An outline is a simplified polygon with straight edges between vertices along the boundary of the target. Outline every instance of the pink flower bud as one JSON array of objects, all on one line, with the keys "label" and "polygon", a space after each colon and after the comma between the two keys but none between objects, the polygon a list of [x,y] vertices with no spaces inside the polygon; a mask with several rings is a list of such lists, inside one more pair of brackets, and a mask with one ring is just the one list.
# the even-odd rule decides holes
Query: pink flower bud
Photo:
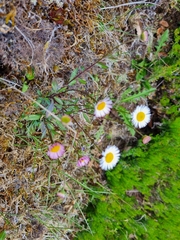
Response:
[{"label": "pink flower bud", "polygon": [[151,137],[146,135],[146,137],[145,135],[142,141],[143,141],[143,144],[146,144],[150,142],[151,141]]}]

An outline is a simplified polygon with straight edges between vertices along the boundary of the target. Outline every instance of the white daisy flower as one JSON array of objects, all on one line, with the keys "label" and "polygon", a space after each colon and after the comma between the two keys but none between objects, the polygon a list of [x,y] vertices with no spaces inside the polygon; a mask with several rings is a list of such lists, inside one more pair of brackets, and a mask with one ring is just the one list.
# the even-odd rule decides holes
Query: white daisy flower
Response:
[{"label": "white daisy flower", "polygon": [[106,150],[102,152],[102,156],[103,156],[100,160],[100,167],[104,170],[109,170],[115,167],[115,166],[119,160],[120,156],[120,151],[117,147],[113,145],[114,146],[109,146],[105,149]]},{"label": "white daisy flower", "polygon": [[104,117],[107,113],[108,115],[112,107],[112,102],[107,96],[106,98],[98,102],[95,106],[95,113],[94,111],[95,117]]},{"label": "white daisy flower", "polygon": [[147,106],[141,105],[139,107],[138,105],[132,114],[132,121],[133,125],[137,128],[142,128],[146,126],[150,121],[151,117],[150,110]]}]

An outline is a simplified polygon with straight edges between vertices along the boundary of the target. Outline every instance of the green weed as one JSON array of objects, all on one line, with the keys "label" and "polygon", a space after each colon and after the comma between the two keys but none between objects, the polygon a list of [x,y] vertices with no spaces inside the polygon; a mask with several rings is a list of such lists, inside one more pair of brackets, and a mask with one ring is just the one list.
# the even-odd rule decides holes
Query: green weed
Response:
[{"label": "green weed", "polygon": [[0,240],[4,240],[6,237],[6,233],[7,232],[3,231],[1,232],[0,233]]}]

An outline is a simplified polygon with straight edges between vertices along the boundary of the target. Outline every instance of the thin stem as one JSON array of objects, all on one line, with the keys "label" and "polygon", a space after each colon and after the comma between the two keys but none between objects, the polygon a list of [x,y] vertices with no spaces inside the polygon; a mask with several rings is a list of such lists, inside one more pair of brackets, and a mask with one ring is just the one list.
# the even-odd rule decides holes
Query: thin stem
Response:
[{"label": "thin stem", "polygon": [[92,64],[88,67],[86,68],[75,76],[75,77],[70,80],[72,81],[69,81],[68,85],[70,83],[77,78],[90,69],[96,64],[104,58],[108,56],[112,51],[118,47],[120,46],[118,45],[116,46],[109,51],[99,59],[97,60]]},{"label": "thin stem", "polygon": [[35,48],[33,44],[29,38],[27,37],[26,36],[16,25],[15,28],[24,38],[27,42],[31,48],[32,54],[30,64],[28,64],[28,66],[32,65],[32,63],[34,56],[34,48]]},{"label": "thin stem", "polygon": [[53,101],[57,101],[53,98],[60,95],[63,93],[65,93],[71,91],[75,91],[79,92],[84,96],[86,96],[93,100],[95,102],[97,101],[85,91],[77,89],[67,89],[64,91],[59,93],[55,93],[49,96],[50,97],[51,97],[55,100]]},{"label": "thin stem", "polygon": [[131,2],[118,5],[114,6],[100,8],[100,10],[112,9],[121,7],[126,6],[132,5],[143,4],[150,4],[159,6],[161,6],[155,3],[142,1],[137,1],[139,2]]}]

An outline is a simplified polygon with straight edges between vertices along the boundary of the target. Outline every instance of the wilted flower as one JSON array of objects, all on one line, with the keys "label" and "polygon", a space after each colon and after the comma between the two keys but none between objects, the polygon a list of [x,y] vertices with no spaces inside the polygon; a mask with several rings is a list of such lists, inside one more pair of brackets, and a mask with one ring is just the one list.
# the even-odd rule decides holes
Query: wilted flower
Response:
[{"label": "wilted flower", "polygon": [[141,40],[145,42],[148,42],[148,33],[149,32],[146,31],[142,32],[141,36]]},{"label": "wilted flower", "polygon": [[113,145],[114,146],[108,146],[102,154],[103,157],[100,160],[100,167],[104,170],[109,170],[115,167],[119,160],[120,156],[120,151],[117,147]]},{"label": "wilted flower", "polygon": [[141,105],[139,107],[138,105],[132,114],[132,121],[135,127],[142,128],[146,126],[150,121],[151,116],[150,111],[150,110],[147,106]]},{"label": "wilted flower", "polygon": [[52,159],[57,159],[62,156],[65,152],[65,149],[63,145],[59,143],[55,143],[49,146],[49,151],[48,149],[47,155]]},{"label": "wilted flower", "polygon": [[95,106],[95,113],[94,111],[95,117],[104,117],[107,113],[108,115],[112,107],[112,102],[107,96],[106,98],[98,102]]},{"label": "wilted flower", "polygon": [[72,121],[71,117],[67,115],[63,115],[61,118],[61,122],[65,125],[67,126],[68,125],[72,125]]},{"label": "wilted flower", "polygon": [[143,144],[146,144],[150,142],[151,141],[151,137],[149,136],[144,136],[142,142],[143,140]]},{"label": "wilted flower", "polygon": [[59,198],[64,199],[66,196],[64,193],[60,192],[58,192],[57,195]]},{"label": "wilted flower", "polygon": [[77,165],[79,167],[81,167],[85,166],[89,163],[90,159],[88,156],[84,156],[82,157],[78,160]]}]

